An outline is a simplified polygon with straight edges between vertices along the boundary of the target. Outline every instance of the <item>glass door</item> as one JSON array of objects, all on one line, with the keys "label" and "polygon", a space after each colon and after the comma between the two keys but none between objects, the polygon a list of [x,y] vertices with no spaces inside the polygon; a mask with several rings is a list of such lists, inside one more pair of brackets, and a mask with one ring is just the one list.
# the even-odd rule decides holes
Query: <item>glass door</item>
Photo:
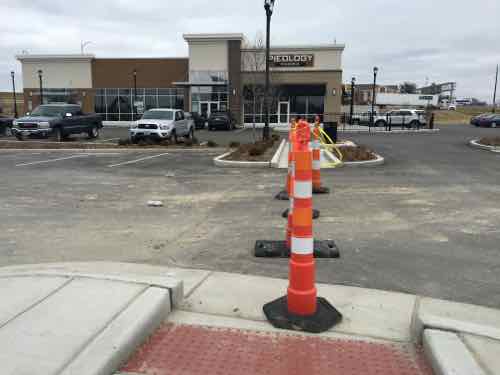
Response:
[{"label": "glass door", "polygon": [[287,126],[289,123],[289,102],[280,102],[279,105],[279,114],[278,112],[279,120],[279,125]]}]

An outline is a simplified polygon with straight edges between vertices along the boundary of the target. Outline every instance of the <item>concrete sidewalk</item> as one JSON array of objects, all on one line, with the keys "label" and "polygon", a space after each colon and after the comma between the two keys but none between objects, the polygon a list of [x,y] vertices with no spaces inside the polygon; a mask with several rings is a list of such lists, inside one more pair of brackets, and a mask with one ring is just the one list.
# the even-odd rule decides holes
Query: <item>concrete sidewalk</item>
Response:
[{"label": "concrete sidewalk", "polygon": [[[264,304],[286,293],[287,280],[200,270],[178,269],[118,263],[69,263],[8,267],[0,269],[0,349],[3,374],[111,374],[122,366],[134,350],[161,324],[183,326],[244,330],[281,334],[286,332],[274,329],[265,319],[261,309]],[[345,286],[318,284],[318,295],[326,297],[344,316],[342,323],[320,337],[327,339],[419,346],[423,344],[426,356],[437,374],[500,374],[500,311],[483,307],[456,303],[411,295]],[[307,337],[311,335],[288,331],[287,335]],[[184,350],[180,347],[172,356],[178,356]]]}]

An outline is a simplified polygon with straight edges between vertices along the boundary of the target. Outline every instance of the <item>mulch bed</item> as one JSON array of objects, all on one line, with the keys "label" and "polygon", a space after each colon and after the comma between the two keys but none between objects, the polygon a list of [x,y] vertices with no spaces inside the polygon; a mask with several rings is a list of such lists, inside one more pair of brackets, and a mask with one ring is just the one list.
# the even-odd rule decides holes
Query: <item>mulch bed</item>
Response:
[{"label": "mulch bed", "polygon": [[479,142],[480,144],[490,146],[500,146],[500,136],[495,136],[497,137],[485,137],[480,139]]},{"label": "mulch bed", "polygon": [[273,136],[269,141],[259,141],[254,143],[248,144],[239,145],[232,153],[224,158],[224,160],[235,161],[245,161],[266,162],[270,161],[277,150],[280,144],[280,137]]},{"label": "mulch bed", "polygon": [[357,146],[339,146],[343,156],[343,161],[347,162],[364,161],[374,160],[378,158],[373,151],[367,147],[363,145],[359,145]]}]

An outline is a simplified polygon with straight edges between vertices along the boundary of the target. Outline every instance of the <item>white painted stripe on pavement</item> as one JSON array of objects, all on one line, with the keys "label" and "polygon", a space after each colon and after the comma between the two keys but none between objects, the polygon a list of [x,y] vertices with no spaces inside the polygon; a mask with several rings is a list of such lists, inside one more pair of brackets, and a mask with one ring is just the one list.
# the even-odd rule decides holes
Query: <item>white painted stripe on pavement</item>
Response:
[{"label": "white painted stripe on pavement", "polygon": [[69,157],[67,157],[52,159],[40,161],[31,162],[18,164],[17,163],[16,167],[26,166],[40,164],[53,162],[71,159],[76,158],[84,157],[88,157],[90,155],[84,154],[80,154],[78,155],[73,155]]},{"label": "white painted stripe on pavement", "polygon": [[303,199],[312,198],[312,182],[310,181],[300,181],[296,180],[294,181],[293,194],[294,198],[298,198]]},{"label": "white painted stripe on pavement", "polygon": [[107,139],[99,141],[101,143],[113,141],[121,139],[119,138],[110,138],[112,139]]},{"label": "white painted stripe on pavement", "polygon": [[141,158],[124,162],[110,165],[107,166],[109,167],[114,167],[131,164],[155,158],[166,155],[170,154],[168,153],[163,153],[161,154],[155,155]]},{"label": "white painted stripe on pavement", "polygon": [[313,238],[299,238],[291,236],[291,252],[296,254],[305,255],[312,254],[313,252],[314,242]]}]

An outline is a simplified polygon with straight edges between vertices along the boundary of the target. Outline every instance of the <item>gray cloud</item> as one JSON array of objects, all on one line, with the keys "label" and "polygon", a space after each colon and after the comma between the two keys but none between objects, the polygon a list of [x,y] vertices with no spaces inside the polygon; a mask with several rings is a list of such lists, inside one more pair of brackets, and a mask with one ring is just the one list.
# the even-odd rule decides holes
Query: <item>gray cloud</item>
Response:
[{"label": "gray cloud", "polygon": [[[360,82],[371,82],[373,65],[380,67],[379,80],[384,83],[397,83],[408,80],[423,84],[427,76],[430,81],[458,81],[458,96],[474,96],[491,101],[492,80],[496,63],[500,63],[500,23],[498,19],[500,4],[497,0],[479,0],[467,2],[425,0],[403,2],[399,0],[312,0],[308,2],[296,0],[277,0],[272,26],[272,43],[277,44],[312,44],[336,41],[346,44],[344,59],[344,82],[354,74]],[[0,0],[0,12],[3,21],[0,25],[0,90],[10,90],[10,70],[20,73],[20,65],[13,57],[24,49],[32,53],[79,53],[80,40],[92,40],[86,51],[102,56],[187,56],[187,47],[182,38],[182,33],[199,32],[244,32],[250,40],[265,27],[263,1],[233,0],[192,0],[184,2],[152,0],[145,2],[126,0],[90,0],[70,3],[62,0]]]}]

